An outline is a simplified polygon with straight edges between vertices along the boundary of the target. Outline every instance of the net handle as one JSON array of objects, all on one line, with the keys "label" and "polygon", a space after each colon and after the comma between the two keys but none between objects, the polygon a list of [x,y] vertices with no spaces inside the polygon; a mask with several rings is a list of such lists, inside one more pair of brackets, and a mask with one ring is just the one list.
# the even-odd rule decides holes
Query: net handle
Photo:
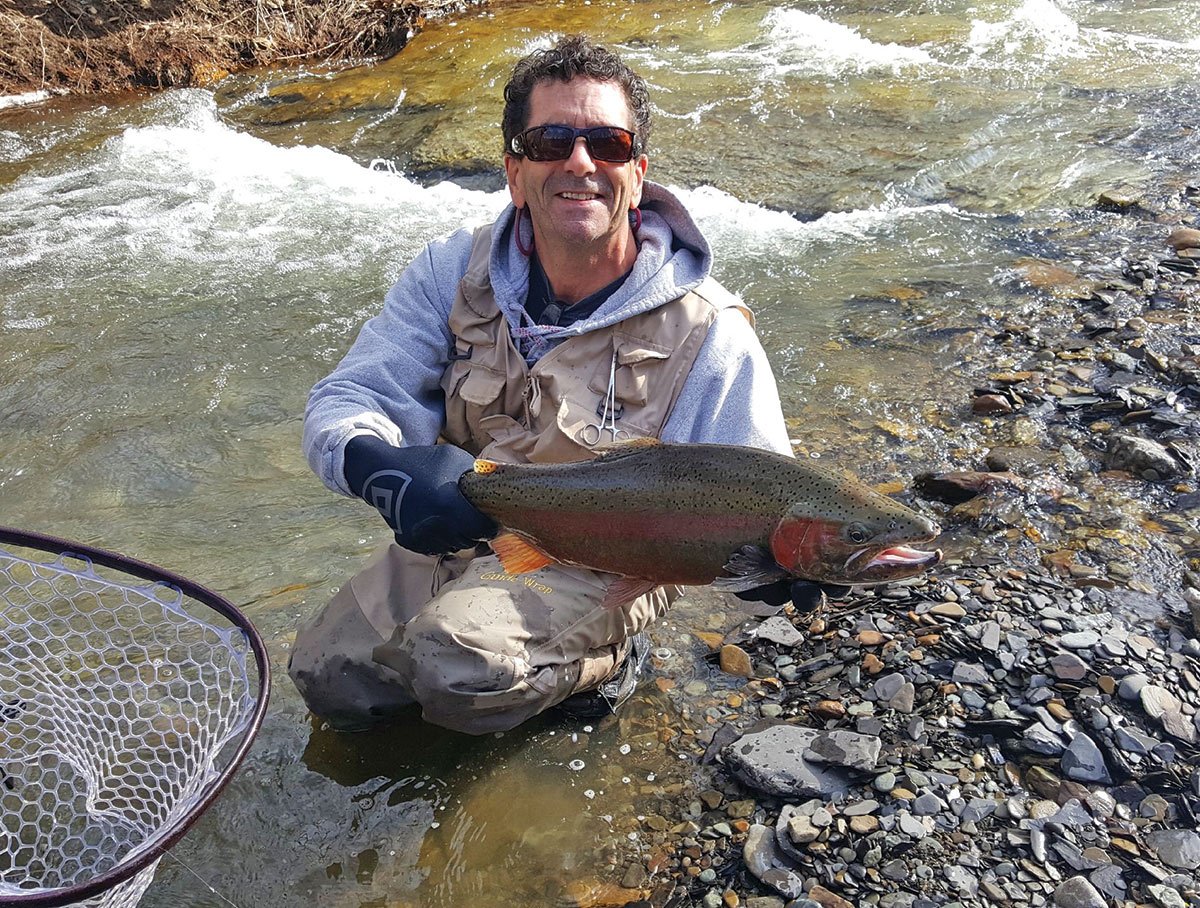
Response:
[{"label": "net handle", "polygon": [[124,882],[158,859],[177,843],[226,786],[247,755],[264,719],[270,691],[270,668],[265,646],[253,624],[226,598],[178,574],[142,561],[102,549],[44,534],[0,526],[0,542],[39,550],[58,556],[72,554],[85,556],[94,563],[155,583],[165,582],[222,615],[245,634],[255,658],[259,677],[256,703],[251,719],[229,764],[207,787],[204,794],[161,839],[154,839],[133,859],[119,864],[86,883],[35,893],[15,895],[0,895],[0,906],[16,908],[56,908],[100,894]]}]

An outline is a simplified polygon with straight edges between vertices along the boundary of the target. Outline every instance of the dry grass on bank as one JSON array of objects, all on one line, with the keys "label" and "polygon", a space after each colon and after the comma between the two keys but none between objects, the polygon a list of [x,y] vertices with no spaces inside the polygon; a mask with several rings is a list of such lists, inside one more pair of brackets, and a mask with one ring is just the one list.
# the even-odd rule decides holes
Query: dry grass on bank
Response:
[{"label": "dry grass on bank", "polygon": [[46,89],[85,92],[206,84],[233,70],[303,59],[330,61],[387,56],[399,51],[425,18],[465,7],[463,0],[0,0],[0,95]]}]

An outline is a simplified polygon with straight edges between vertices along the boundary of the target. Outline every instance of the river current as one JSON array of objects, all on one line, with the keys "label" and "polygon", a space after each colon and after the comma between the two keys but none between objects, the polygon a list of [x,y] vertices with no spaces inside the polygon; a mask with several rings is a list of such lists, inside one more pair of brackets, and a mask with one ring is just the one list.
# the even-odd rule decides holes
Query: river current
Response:
[{"label": "river current", "polygon": [[[1118,217],[1096,210],[1097,195],[1119,186],[1147,192],[1200,164],[1194,114],[1200,104],[1200,7],[1194,0],[916,0],[807,3],[568,0],[499,5],[430,24],[393,60],[333,72],[307,66],[232,76],[212,88],[92,99],[32,96],[0,102],[0,523],[86,541],[160,564],[214,587],[242,606],[267,638],[277,676],[271,714],[244,772],[161,867],[144,906],[539,904],[559,881],[600,873],[596,845],[620,837],[610,828],[614,802],[665,797],[694,770],[647,735],[540,722],[500,737],[473,740],[407,720],[383,732],[339,737],[311,722],[283,670],[296,624],[317,610],[385,534],[370,510],[330,494],[309,473],[298,448],[306,391],[335,364],[403,267],[429,239],[492,218],[506,201],[499,158],[500,90],[514,61],[558,35],[582,30],[615,47],[648,79],[655,108],[650,177],[677,190],[717,249],[717,275],[754,308],[799,451],[849,463],[871,482],[906,481],[918,470],[955,468],[975,444],[968,425],[950,445],[928,425],[964,414],[971,381],[952,367],[964,335],[1013,310],[1037,315],[1013,268],[1030,257],[1068,262],[1096,236],[1120,244]],[[721,599],[701,596],[655,629],[679,680],[709,676],[692,632],[734,624]],[[654,727],[654,705],[636,706],[630,720]]]}]

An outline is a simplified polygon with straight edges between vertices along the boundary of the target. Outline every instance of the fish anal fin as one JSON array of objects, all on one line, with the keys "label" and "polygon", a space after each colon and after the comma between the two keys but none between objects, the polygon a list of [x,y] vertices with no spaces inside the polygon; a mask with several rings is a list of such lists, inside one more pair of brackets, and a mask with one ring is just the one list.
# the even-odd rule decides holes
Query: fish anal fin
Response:
[{"label": "fish anal fin", "polygon": [[772,583],[792,576],[780,566],[766,549],[753,545],[745,545],[732,554],[724,567],[729,576],[718,577],[711,584],[714,589],[727,592],[742,592]]},{"label": "fish anal fin", "polygon": [[604,609],[615,609],[628,604],[656,588],[659,584],[654,581],[633,577],[622,576],[613,582],[608,588],[601,604]]},{"label": "fish anal fin", "polygon": [[504,532],[491,540],[490,545],[493,551],[499,558],[505,572],[511,574],[520,574],[532,572],[553,563],[554,559],[524,539],[511,532]]}]

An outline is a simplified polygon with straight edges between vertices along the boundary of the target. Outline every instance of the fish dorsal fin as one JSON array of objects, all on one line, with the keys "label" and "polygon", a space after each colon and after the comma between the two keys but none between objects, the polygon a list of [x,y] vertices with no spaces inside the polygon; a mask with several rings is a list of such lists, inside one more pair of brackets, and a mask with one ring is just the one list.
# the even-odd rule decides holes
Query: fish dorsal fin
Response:
[{"label": "fish dorsal fin", "polygon": [[787,578],[791,575],[778,564],[767,550],[759,546],[745,545],[732,554],[723,569],[731,576],[719,577],[710,584],[715,589],[727,592],[742,592]]},{"label": "fish dorsal fin", "polygon": [[526,540],[510,532],[505,532],[492,539],[489,546],[499,558],[505,572],[511,574],[520,574],[532,572],[555,562],[552,558]]},{"label": "fish dorsal fin", "polygon": [[657,447],[663,443],[658,438],[650,436],[644,436],[604,444],[596,447],[597,460],[602,459],[606,461],[613,460],[641,452],[649,448]]},{"label": "fish dorsal fin", "polygon": [[473,473],[483,475],[494,473],[500,465],[497,461],[479,458],[474,461]]}]

